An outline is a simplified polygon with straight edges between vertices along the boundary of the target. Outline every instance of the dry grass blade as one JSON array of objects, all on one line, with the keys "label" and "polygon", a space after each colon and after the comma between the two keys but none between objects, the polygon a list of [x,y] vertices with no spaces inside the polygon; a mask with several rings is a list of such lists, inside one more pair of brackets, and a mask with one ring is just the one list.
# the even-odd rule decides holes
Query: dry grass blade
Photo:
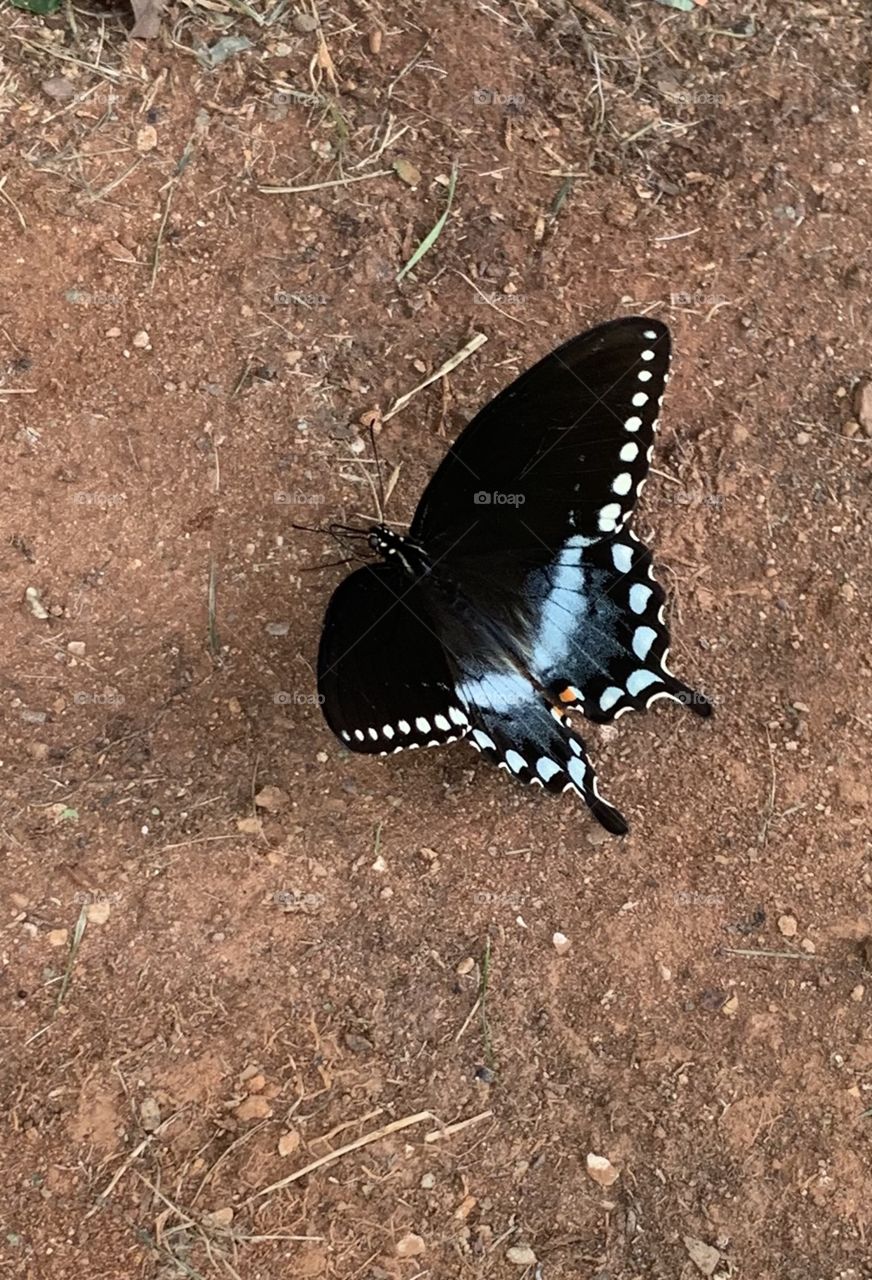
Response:
[{"label": "dry grass blade", "polygon": [[263,1197],[288,1186],[310,1173],[341,1158],[347,1154],[366,1146],[394,1133],[401,1131],[426,1120],[439,1121],[431,1111],[422,1111],[386,1125],[365,1135],[358,1139],[325,1155],[307,1165],[285,1178],[255,1193],[242,1203],[246,1206]]},{"label": "dry grass blade", "polygon": [[412,398],[425,388],[451,372],[484,344],[487,340],[487,335],[478,333],[457,353],[432,374],[410,391],[397,399],[391,408],[382,418],[383,423],[390,419],[410,402]]},{"label": "dry grass blade", "polygon": [[293,194],[310,192],[329,188],[346,186],[354,183],[393,175],[394,171],[390,170],[380,170],[373,173],[346,177],[313,184],[296,186],[259,186],[258,190],[264,194]]},{"label": "dry grass blade", "polygon": [[458,173],[456,164],[452,169],[448,189],[446,206],[442,214],[432,229],[414,252],[411,257],[398,273],[396,278],[397,284],[417,265],[437,241],[446,223],[452,206]]},{"label": "dry grass blade", "polygon": [[87,903],[81,909],[75,926],[70,944],[67,960],[67,964],[54,1010],[59,1011],[67,994],[71,982],[73,970],[87,923]]}]

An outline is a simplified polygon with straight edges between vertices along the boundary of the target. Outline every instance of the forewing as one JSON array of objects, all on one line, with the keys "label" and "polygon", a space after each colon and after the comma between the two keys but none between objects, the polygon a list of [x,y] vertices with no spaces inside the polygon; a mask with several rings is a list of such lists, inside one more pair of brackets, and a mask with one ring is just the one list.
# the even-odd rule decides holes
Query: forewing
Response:
[{"label": "forewing", "polygon": [[443,554],[451,561],[513,548],[530,557],[557,550],[572,535],[594,541],[615,533],[627,520],[647,473],[655,426],[668,374],[670,355],[669,331],[662,322],[643,317],[628,317],[605,324],[574,338],[544,358],[488,403],[459,437],[427,486],[412,523],[411,536],[435,555]]}]

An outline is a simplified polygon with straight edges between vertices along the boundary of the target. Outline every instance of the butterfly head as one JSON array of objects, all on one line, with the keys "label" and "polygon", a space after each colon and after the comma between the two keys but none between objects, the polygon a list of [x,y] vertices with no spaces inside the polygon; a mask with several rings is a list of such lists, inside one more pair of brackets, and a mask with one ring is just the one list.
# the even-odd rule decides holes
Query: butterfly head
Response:
[{"label": "butterfly head", "polygon": [[369,528],[368,539],[370,548],[389,563],[397,563],[413,577],[418,577],[427,572],[429,565],[425,552],[414,542],[383,525],[376,525]]}]

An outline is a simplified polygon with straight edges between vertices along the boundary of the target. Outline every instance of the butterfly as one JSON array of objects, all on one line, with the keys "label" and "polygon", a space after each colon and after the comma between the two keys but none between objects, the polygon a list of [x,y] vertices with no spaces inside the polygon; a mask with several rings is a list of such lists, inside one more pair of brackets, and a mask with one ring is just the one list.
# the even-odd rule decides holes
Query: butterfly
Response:
[{"label": "butterfly", "polygon": [[623,815],[603,798],[574,713],[600,725],[666,697],[683,703],[700,716],[711,715],[711,703],[669,672],[664,590],[654,580],[651,554],[630,529],[630,516],[647,477],[670,360],[670,330],[650,317],[625,317],[590,329],[543,358],[480,410],[450,449],[423,492],[407,536],[377,523],[364,536],[379,560],[353,572],[336,589],[326,610],[318,660],[319,701],[330,729],[354,752],[383,755],[462,739],[521,781],[580,795],[603,827],[619,836],[629,830]]}]

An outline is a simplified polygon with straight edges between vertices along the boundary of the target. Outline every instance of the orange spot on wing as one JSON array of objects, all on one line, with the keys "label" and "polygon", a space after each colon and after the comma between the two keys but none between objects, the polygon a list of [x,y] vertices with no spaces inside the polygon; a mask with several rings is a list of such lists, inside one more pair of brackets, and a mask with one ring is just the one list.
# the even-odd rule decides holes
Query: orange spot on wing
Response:
[{"label": "orange spot on wing", "polygon": [[578,693],[573,687],[569,686],[558,694],[560,702],[565,703],[575,702],[578,698]]}]

